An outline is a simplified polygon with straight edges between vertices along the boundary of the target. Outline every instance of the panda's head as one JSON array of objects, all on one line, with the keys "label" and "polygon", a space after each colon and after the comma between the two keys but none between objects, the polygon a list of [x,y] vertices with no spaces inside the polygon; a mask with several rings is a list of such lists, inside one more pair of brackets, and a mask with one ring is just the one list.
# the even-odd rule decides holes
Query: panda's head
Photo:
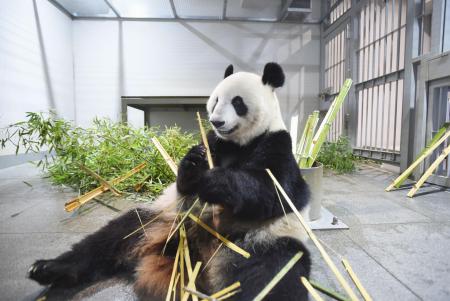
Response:
[{"label": "panda's head", "polygon": [[217,136],[225,140],[232,141],[240,145],[245,145],[254,138],[266,132],[277,131],[285,128],[281,115],[278,101],[274,90],[284,84],[284,75],[283,71],[279,65],[275,63],[269,63],[265,65],[264,71],[262,77],[256,74],[245,72],[238,72],[233,74],[233,65],[228,66],[225,72],[224,80],[219,83],[212,93],[207,103],[207,110],[209,115],[209,119]]}]

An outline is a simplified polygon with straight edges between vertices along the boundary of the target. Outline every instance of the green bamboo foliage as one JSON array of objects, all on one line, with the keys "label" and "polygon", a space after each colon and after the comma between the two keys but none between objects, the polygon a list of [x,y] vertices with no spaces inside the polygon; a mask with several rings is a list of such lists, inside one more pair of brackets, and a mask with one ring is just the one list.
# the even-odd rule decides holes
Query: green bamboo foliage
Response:
[{"label": "green bamboo foliage", "polygon": [[297,151],[297,161],[301,169],[302,168],[308,168],[312,167],[327,136],[330,128],[335,119],[338,112],[341,108],[344,101],[352,84],[352,79],[346,79],[338,95],[333,102],[318,129],[316,133],[315,129],[319,120],[318,111],[315,111],[308,119],[301,139]]}]

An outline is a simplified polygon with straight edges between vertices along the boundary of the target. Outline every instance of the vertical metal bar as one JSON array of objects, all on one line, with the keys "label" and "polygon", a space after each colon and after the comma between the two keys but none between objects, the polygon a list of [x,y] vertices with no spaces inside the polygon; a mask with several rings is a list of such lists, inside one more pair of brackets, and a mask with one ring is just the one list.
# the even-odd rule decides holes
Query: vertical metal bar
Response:
[{"label": "vertical metal bar", "polygon": [[223,0],[223,5],[222,16],[222,20],[226,20],[226,16],[227,4],[228,0]]},{"label": "vertical metal bar", "polygon": [[400,154],[400,167],[401,171],[405,171],[412,162],[414,153],[414,119],[412,113],[415,106],[415,84],[414,69],[412,63],[413,49],[419,35],[417,26],[414,26],[415,20],[415,0],[407,0],[406,25],[405,39],[404,70],[403,97],[402,110],[402,115]]}]

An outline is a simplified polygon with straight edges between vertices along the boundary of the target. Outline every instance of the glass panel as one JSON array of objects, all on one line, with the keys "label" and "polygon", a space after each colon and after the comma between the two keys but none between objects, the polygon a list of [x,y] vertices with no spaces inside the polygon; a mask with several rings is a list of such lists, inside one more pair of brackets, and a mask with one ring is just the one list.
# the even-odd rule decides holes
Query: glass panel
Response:
[{"label": "glass panel", "polygon": [[229,0],[227,7],[227,17],[232,18],[245,18],[258,19],[272,21],[277,20],[280,14],[282,7],[283,0]]},{"label": "glass panel", "polygon": [[80,17],[114,17],[116,16],[107,4],[102,0],[76,0],[78,1],[70,0],[55,0],[60,4],[68,11],[73,15]]},{"label": "glass panel", "polygon": [[446,0],[444,23],[444,31],[443,36],[444,34],[443,48],[443,52],[448,51],[450,50],[450,0]]},{"label": "glass panel", "polygon": [[116,9],[121,17],[132,18],[174,18],[169,0],[110,0],[111,5]]},{"label": "glass panel", "polygon": [[174,0],[174,3],[178,16],[182,18],[214,18],[218,19],[222,18],[223,8],[223,0]]}]

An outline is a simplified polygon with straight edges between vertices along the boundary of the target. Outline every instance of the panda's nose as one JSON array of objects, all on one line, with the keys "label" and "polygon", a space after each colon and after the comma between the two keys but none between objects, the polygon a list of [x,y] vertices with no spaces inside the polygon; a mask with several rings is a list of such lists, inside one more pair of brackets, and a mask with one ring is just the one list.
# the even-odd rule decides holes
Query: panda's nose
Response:
[{"label": "panda's nose", "polygon": [[219,128],[223,126],[225,123],[224,121],[217,121],[211,120],[210,122],[212,123],[215,128]]}]

